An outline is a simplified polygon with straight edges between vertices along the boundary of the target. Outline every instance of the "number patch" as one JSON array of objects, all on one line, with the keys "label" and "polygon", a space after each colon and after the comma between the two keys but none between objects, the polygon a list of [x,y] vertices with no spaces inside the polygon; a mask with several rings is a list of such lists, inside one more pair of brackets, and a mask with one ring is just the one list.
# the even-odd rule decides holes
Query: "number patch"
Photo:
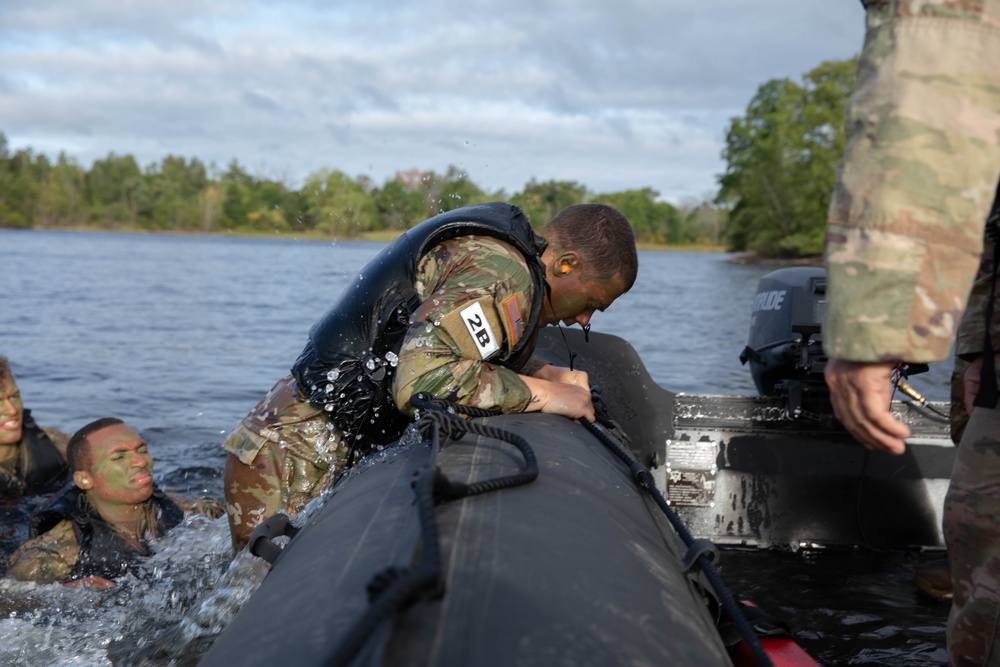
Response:
[{"label": "number patch", "polygon": [[480,303],[476,302],[459,312],[461,317],[482,359],[487,358],[500,349],[495,335],[488,323]]}]

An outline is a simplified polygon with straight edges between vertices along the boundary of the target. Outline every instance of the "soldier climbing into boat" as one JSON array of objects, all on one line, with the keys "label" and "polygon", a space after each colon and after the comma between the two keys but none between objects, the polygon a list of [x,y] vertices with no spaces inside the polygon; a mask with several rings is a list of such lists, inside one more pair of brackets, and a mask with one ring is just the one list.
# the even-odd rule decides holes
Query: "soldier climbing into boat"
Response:
[{"label": "soldier climbing into boat", "polygon": [[228,452],[223,484],[234,549],[241,549],[258,523],[278,512],[297,513],[358,458],[399,437],[408,422],[409,396],[422,391],[466,405],[508,413],[538,411],[594,420],[594,410],[586,373],[548,365],[531,358],[539,327],[557,323],[588,325],[594,312],[605,309],[634,284],[638,263],[633,232],[626,218],[611,206],[592,204],[567,207],[535,233],[521,209],[501,202],[461,208],[436,216],[409,230],[367,265],[355,283],[311,330],[308,343],[292,368],[240,422],[222,446]]},{"label": "soldier climbing into boat", "polygon": [[188,513],[201,513],[213,518],[222,515],[222,506],[209,499],[179,501],[169,497],[153,483],[153,459],[144,440],[129,426],[117,418],[102,418],[87,424],[70,438],[67,450],[73,481],[44,508],[32,517],[32,531],[38,535],[24,544],[11,559],[7,574],[13,578],[41,583],[65,582],[70,587],[83,586],[103,588],[113,585],[113,580],[132,570],[142,557],[151,555],[148,543],[179,524]]}]

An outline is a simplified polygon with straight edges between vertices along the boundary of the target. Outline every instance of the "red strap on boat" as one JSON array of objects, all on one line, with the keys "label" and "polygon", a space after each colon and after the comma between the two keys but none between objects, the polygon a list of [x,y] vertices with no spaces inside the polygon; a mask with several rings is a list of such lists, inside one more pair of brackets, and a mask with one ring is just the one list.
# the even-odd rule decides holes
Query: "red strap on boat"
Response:
[{"label": "red strap on boat", "polygon": [[[759,636],[759,642],[775,667],[820,667],[819,663],[806,653],[792,638]],[[735,667],[757,667],[757,663],[752,653],[746,643],[741,641],[730,649],[730,656]]]}]

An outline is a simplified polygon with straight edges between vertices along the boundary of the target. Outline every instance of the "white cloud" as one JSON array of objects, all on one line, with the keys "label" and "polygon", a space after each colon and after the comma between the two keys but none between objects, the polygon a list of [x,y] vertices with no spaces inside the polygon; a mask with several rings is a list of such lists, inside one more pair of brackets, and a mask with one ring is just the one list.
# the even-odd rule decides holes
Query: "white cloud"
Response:
[{"label": "white cloud", "polygon": [[353,176],[367,174],[379,184],[400,168],[443,170],[455,163],[486,189],[520,190],[530,178],[574,180],[598,192],[651,186],[671,201],[703,195],[715,188],[727,119],[741,113],[758,86],[773,77],[798,77],[824,60],[849,57],[861,48],[864,15],[859,4],[813,0],[717,0],[700,4],[678,0],[462,2],[241,2],[237,1],[152,3],[5,0],[0,6],[0,127],[12,149],[27,148],[53,156],[62,150],[85,166],[111,152],[134,155],[141,164],[155,163],[170,153],[224,166],[234,159],[253,172],[295,184],[319,168],[339,169]]}]

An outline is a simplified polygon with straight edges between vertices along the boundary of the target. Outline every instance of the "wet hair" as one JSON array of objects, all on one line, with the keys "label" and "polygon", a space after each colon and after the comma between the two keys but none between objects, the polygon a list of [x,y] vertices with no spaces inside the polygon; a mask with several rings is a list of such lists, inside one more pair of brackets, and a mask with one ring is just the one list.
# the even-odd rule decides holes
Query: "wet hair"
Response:
[{"label": "wet hair", "polygon": [[90,452],[87,438],[93,433],[107,427],[124,423],[121,419],[110,417],[104,417],[91,422],[79,429],[70,439],[67,446],[67,460],[72,472],[85,471],[90,464]]},{"label": "wet hair", "polygon": [[619,276],[623,279],[626,292],[633,286],[637,275],[638,263],[634,234],[631,225],[623,214],[613,207],[602,204],[581,204],[565,208],[539,230],[541,234],[557,250],[576,250],[584,260],[585,272],[589,277],[604,276]]},{"label": "wet hair", "polygon": [[12,371],[10,367],[9,360],[4,356],[0,355],[0,382],[8,380],[13,380],[13,375]]}]

